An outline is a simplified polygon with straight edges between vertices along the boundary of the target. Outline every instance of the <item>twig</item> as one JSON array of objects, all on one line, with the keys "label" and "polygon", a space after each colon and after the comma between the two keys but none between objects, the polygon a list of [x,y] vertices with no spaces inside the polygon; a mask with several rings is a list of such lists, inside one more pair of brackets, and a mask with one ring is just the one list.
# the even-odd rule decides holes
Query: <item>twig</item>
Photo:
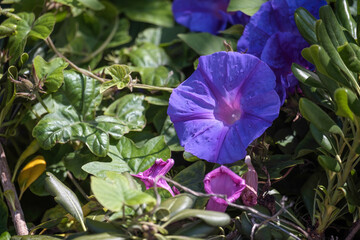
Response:
[{"label": "twig", "polygon": [[[45,41],[48,46],[61,58],[65,60],[69,65],[77,71],[87,76],[95,79],[103,83],[107,81],[111,81],[113,79],[108,79],[100,77],[85,69],[83,69],[79,67],[68,59],[61,53],[59,52],[50,38],[49,36]],[[131,91],[132,88],[136,88],[152,90],[156,90],[172,92],[173,88],[165,87],[154,86],[134,83],[130,81],[128,87]]]},{"label": "twig", "polygon": [[360,229],[360,220],[358,220],[354,225],[350,232],[346,238],[345,240],[352,240],[356,234]]},{"label": "twig", "polygon": [[23,212],[19,201],[15,187],[11,181],[11,175],[4,150],[1,143],[0,144],[0,171],[1,181],[2,187],[4,192],[8,191],[12,193],[13,198],[11,202],[11,200],[7,198],[7,201],[8,207],[10,211],[17,235],[28,235],[28,229],[25,220]]},{"label": "twig", "polygon": [[87,201],[91,201],[91,199],[89,197],[77,182],[73,176],[70,171],[67,171],[67,175],[71,181],[81,194]]},{"label": "twig", "polygon": [[[161,199],[161,198],[157,190],[157,185],[156,185],[159,179],[161,178],[184,190],[185,191],[199,197],[216,197],[224,199],[228,205],[239,209],[245,211],[249,212],[264,219],[268,219],[272,217],[270,216],[269,216],[258,211],[250,207],[245,206],[232,203],[227,200],[227,196],[226,195],[218,194],[206,194],[199,192],[194,191],[182,185],[171,179],[164,176],[159,175],[155,178],[154,185],[154,191],[156,195],[157,202],[156,205],[154,209],[155,209],[160,205]],[[279,218],[277,221],[279,221],[292,227],[301,233],[308,239],[309,235],[305,230],[293,223],[284,219]]]}]

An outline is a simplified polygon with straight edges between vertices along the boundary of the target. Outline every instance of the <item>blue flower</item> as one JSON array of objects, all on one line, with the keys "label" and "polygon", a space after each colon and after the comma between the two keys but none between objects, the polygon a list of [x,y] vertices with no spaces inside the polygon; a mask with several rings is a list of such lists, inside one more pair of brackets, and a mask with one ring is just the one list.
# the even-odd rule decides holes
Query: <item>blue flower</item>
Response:
[{"label": "blue flower", "polygon": [[185,150],[202,159],[221,164],[232,163],[245,157],[247,146],[264,132],[278,115],[280,107],[280,101],[275,89],[275,75],[269,67],[255,56],[233,52],[220,52],[200,57],[198,67],[192,75],[172,92],[169,102],[168,114],[175,128],[181,144]]},{"label": "blue flower", "polygon": [[297,82],[291,71],[291,64],[294,62],[307,67],[311,66],[301,57],[301,50],[309,45],[300,34],[295,24],[294,15],[296,9],[300,7],[304,7],[318,19],[318,11],[321,6],[326,5],[326,1],[318,0],[272,0],[263,4],[257,13],[252,16],[249,23],[246,26],[242,36],[238,42],[237,48],[239,52],[244,52],[255,55],[268,64],[272,68],[276,75],[277,79],[276,89],[283,103],[286,97],[286,91],[295,86]]},{"label": "blue flower", "polygon": [[174,0],[172,7],[175,19],[178,23],[187,27],[192,31],[197,32],[206,32],[216,34],[220,31],[225,29],[228,22],[232,24],[245,24],[249,21],[250,17],[240,12],[227,13],[227,9],[230,0]]}]

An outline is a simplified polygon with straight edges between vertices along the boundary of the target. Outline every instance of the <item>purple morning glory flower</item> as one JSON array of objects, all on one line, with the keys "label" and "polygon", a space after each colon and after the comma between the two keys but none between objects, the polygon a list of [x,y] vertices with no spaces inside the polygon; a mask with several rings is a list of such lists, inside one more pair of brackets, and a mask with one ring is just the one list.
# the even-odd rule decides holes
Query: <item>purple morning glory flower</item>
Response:
[{"label": "purple morning glory flower", "polygon": [[286,91],[294,87],[298,83],[291,71],[291,66],[294,62],[307,67],[310,67],[309,63],[301,57],[301,50],[309,45],[300,34],[295,24],[294,15],[296,9],[300,7],[304,7],[317,18],[320,6],[326,5],[326,1],[320,0],[270,0],[262,5],[258,12],[253,15],[245,28],[242,36],[238,42],[237,48],[239,52],[244,52],[255,55],[268,64],[272,68],[276,75],[277,79],[276,89],[281,99],[281,103],[285,101],[286,95]]},{"label": "purple morning glory flower", "polygon": [[258,175],[251,162],[251,158],[247,155],[245,158],[245,163],[247,164],[248,168],[248,172],[247,172],[243,175],[243,179],[244,177],[246,183],[246,187],[243,192],[241,196],[242,201],[244,205],[251,206],[255,206],[257,203],[257,199],[258,179]]},{"label": "purple morning glory flower", "polygon": [[172,7],[173,12],[175,20],[180,24],[188,27],[191,31],[200,32],[206,32],[216,34],[220,31],[225,29],[228,22],[232,24],[245,24],[249,21],[250,17],[241,12],[236,12],[228,13],[227,10],[230,0],[174,0]]},{"label": "purple morning glory flower", "polygon": [[[239,176],[226,167],[221,165],[220,167],[212,171],[205,176],[204,181],[204,187],[205,191],[209,194],[219,194],[226,195],[229,202],[235,202],[240,196],[242,192],[245,188],[245,181]],[[215,197],[211,197],[208,202],[206,209],[209,210],[217,211],[221,212],[225,212],[228,205],[224,199]]]},{"label": "purple morning glory flower", "polygon": [[232,163],[245,157],[248,145],[257,138],[271,125],[273,120],[279,115],[280,101],[275,89],[275,75],[267,65],[255,56],[233,52],[219,52],[209,55],[200,57],[198,67],[192,75],[172,92],[169,102],[168,114],[173,123],[181,144],[185,150],[202,159],[221,164]]},{"label": "purple morning glory flower", "polygon": [[[155,163],[148,169],[143,172],[136,174],[131,175],[134,177],[140,178],[141,181],[145,183],[146,189],[148,189],[154,186],[155,178],[159,175],[164,176],[171,169],[174,164],[174,160],[173,159],[169,159],[166,161],[161,160],[163,159],[156,159]],[[168,184],[164,179],[159,179],[157,182],[157,187],[163,188],[169,191],[173,197],[175,195],[174,193]]]}]

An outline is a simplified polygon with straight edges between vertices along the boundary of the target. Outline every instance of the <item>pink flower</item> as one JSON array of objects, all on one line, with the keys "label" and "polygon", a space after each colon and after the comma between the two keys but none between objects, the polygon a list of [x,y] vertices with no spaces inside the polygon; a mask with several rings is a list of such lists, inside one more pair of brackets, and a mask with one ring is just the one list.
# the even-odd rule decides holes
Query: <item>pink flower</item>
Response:
[{"label": "pink flower", "polygon": [[[246,185],[244,180],[239,176],[226,167],[222,166],[207,174],[204,179],[204,185],[205,191],[209,194],[219,194],[226,195],[229,202],[235,202],[240,196]],[[207,205],[206,209],[209,210],[217,211],[221,212],[225,212],[228,205],[224,199],[215,197],[211,197]]]},{"label": "pink flower", "polygon": [[243,176],[245,180],[246,184],[246,187],[241,197],[242,200],[244,205],[250,206],[254,206],[257,204],[257,200],[258,180],[258,176],[251,162],[251,158],[248,154],[245,158],[245,163],[247,164],[248,168],[248,172],[246,172]]},{"label": "pink flower", "polygon": [[[147,189],[154,187],[155,178],[160,175],[165,176],[167,172],[171,169],[174,164],[174,160],[173,159],[169,159],[166,161],[161,160],[163,159],[156,159],[156,160],[153,166],[143,172],[137,173],[139,174],[134,174],[131,176],[139,178],[143,181]],[[157,182],[156,186],[167,190],[172,194],[170,195],[174,196],[174,193],[171,188],[168,184],[164,179],[160,178]]]}]

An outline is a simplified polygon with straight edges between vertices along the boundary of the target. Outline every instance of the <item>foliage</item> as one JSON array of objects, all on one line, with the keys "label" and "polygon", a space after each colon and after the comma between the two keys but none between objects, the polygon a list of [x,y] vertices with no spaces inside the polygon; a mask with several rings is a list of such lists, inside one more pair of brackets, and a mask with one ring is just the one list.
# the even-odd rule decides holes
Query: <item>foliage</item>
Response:
[{"label": "foliage", "polygon": [[[214,6],[197,1],[183,1],[184,8],[175,0],[142,0],[126,1],[104,0],[2,0],[0,8],[0,143],[4,148],[6,157],[0,157],[10,168],[12,177],[8,178],[17,188],[18,192],[0,190],[0,239],[270,239],[320,239],[341,238],[345,235],[359,237],[352,226],[359,223],[360,209],[358,166],[360,158],[360,73],[359,17],[355,18],[357,2],[344,0],[314,2],[275,0],[240,0],[220,1]],[[29,236],[18,236],[10,215],[20,206],[15,204],[19,192]],[[188,26],[186,21],[193,16],[201,16],[196,25]],[[251,204],[240,197],[242,191],[251,193]],[[271,15],[291,21],[263,21]],[[275,88],[275,78],[278,85],[291,80],[292,85]],[[284,58],[287,66],[276,68]],[[219,132],[208,122],[216,122]],[[252,51],[259,48],[258,56]]]}]

